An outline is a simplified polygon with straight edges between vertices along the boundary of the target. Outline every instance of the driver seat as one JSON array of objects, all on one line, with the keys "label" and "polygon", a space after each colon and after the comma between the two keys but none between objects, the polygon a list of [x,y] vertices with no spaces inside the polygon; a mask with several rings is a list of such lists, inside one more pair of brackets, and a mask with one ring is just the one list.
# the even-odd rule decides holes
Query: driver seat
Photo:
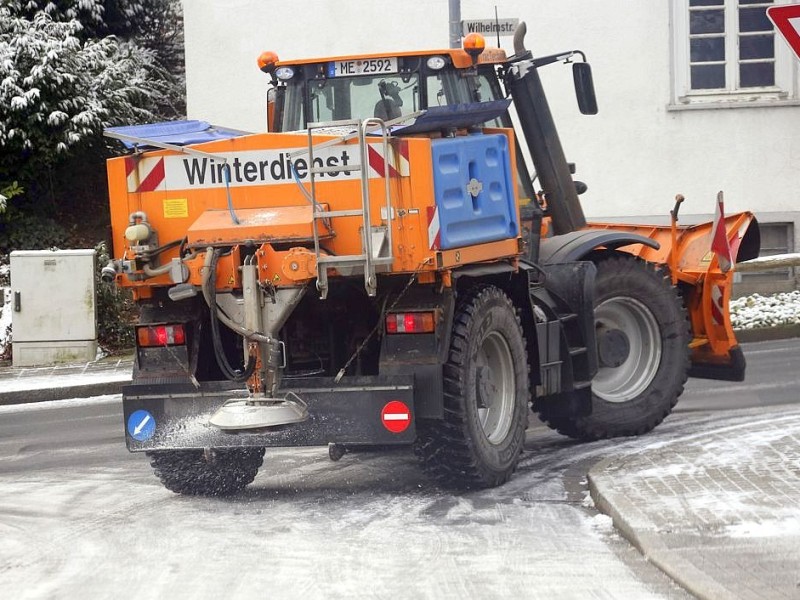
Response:
[{"label": "driver seat", "polygon": [[374,108],[374,117],[382,119],[384,121],[389,121],[400,117],[402,114],[400,107],[395,100],[390,97],[385,97],[377,102]]}]

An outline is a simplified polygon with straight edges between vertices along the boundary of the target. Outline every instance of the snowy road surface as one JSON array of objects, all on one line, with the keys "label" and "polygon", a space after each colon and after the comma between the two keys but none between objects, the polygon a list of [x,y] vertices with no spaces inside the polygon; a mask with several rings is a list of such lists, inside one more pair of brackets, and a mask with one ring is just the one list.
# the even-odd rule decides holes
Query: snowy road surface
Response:
[{"label": "snowy road surface", "polygon": [[593,511],[586,489],[585,471],[618,442],[577,445],[539,427],[531,431],[521,467],[512,481],[500,489],[455,495],[430,485],[409,453],[354,454],[332,464],[325,449],[268,450],[261,473],[243,495],[228,500],[181,497],[166,491],[153,476],[143,455],[129,455],[123,444],[119,397],[104,397],[68,407],[62,402],[0,408],[0,588],[6,598],[345,598],[686,598],[686,594],[644,561],[612,531],[610,519]]},{"label": "snowy road surface", "polygon": [[758,342],[743,345],[747,365],[745,382],[724,382],[700,379],[689,379],[686,386],[687,394],[681,397],[675,411],[680,412],[688,411],[723,410],[734,408],[762,407],[796,403],[800,401],[800,339],[787,339],[783,340]]},{"label": "snowy road surface", "polygon": [[328,461],[326,449],[268,450],[261,473],[242,495],[233,499],[187,498],[168,493],[152,474],[145,457],[125,450],[119,397],[0,407],[0,597],[5,598],[340,598],[684,598],[688,597],[611,529],[610,519],[594,511],[587,493],[586,471],[601,459],[636,453],[742,419],[742,411],[716,412],[728,408],[798,401],[799,341],[754,344],[748,347],[748,383],[737,384],[691,381],[676,413],[654,432],[642,438],[578,444],[536,425],[529,430],[524,457],[513,480],[499,489],[457,495],[434,487],[419,471],[409,452],[347,454],[338,464]]}]

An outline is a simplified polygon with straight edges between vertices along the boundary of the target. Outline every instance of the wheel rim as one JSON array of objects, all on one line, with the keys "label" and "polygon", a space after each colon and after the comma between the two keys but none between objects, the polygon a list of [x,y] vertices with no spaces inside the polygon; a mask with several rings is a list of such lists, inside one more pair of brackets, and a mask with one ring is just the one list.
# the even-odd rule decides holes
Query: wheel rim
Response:
[{"label": "wheel rim", "polygon": [[595,320],[597,328],[603,327],[621,330],[628,339],[630,348],[627,358],[617,367],[600,367],[592,383],[593,393],[604,400],[611,402],[626,402],[640,395],[652,382],[659,368],[661,357],[661,337],[657,320],[649,309],[638,300],[628,297],[614,297],[603,302],[595,308]]},{"label": "wheel rim", "polygon": [[496,332],[491,332],[482,341],[476,361],[476,395],[478,411],[478,417],[481,427],[489,442],[496,445],[502,443],[512,428],[515,399],[515,380],[513,360],[509,346],[503,336]]}]

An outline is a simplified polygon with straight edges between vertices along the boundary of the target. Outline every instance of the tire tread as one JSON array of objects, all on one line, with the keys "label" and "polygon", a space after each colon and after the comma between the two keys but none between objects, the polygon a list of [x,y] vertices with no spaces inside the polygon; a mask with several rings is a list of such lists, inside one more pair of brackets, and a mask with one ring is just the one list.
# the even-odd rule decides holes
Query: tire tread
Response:
[{"label": "tire tread", "polygon": [[[444,409],[444,420],[418,425],[418,438],[414,445],[414,451],[424,471],[443,486],[465,489],[493,487],[500,485],[510,478],[516,466],[521,449],[521,442],[510,467],[499,473],[490,473],[483,464],[469,430],[468,416],[464,398],[464,388],[469,383],[462,380],[470,343],[468,339],[470,325],[478,316],[481,307],[488,302],[501,297],[513,313],[517,329],[522,337],[522,329],[519,316],[505,293],[493,286],[479,285],[470,289],[460,303],[453,325],[448,361],[443,367]],[[525,353],[525,379],[527,383],[527,354]],[[524,426],[521,433],[524,438]]]},{"label": "tire tread", "polygon": [[238,493],[254,480],[259,468],[263,465],[264,448],[245,448],[241,449],[222,449],[212,450],[213,462],[207,462],[202,450],[180,450],[148,452],[154,472],[166,488],[175,493],[184,495],[227,496]]}]

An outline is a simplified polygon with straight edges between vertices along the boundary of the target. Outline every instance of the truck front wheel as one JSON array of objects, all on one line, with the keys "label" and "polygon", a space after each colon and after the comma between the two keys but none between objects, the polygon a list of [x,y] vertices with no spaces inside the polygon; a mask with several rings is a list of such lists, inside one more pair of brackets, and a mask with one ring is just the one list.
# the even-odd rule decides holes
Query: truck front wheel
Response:
[{"label": "truck front wheel", "polygon": [[555,403],[562,400],[534,401],[534,407],[543,421],[563,434],[580,439],[587,440],[642,434],[653,429],[669,414],[677,402],[688,376],[690,331],[685,308],[677,291],[666,272],[630,255],[617,253],[603,257],[596,263],[597,269],[595,292],[595,327],[600,368],[592,381],[592,409],[590,415],[575,417],[566,416]]},{"label": "truck front wheel", "polygon": [[491,286],[480,286],[468,291],[460,301],[455,316],[447,362],[444,366],[444,420],[418,424],[418,438],[414,449],[425,471],[443,485],[461,488],[483,488],[497,486],[508,480],[516,467],[522,449],[527,421],[529,394],[527,358],[521,325],[511,301],[501,289]]},{"label": "truck front wheel", "polygon": [[253,481],[263,461],[265,448],[247,448],[239,449],[184,450],[156,451],[147,453],[155,473],[165,487],[173,492],[186,495],[227,496],[240,492],[247,485]]}]

